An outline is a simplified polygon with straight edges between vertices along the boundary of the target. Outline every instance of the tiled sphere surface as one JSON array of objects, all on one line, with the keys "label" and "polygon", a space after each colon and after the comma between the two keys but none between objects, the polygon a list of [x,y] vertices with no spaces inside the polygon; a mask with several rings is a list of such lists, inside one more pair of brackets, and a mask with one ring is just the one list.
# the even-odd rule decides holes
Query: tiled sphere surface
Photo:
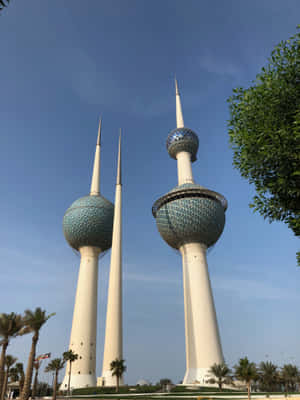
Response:
[{"label": "tiled sphere surface", "polygon": [[191,160],[193,163],[196,159],[196,155],[198,150],[199,145],[199,141],[197,136],[191,129],[183,127],[185,128],[178,128],[170,132],[167,139],[166,146],[169,154],[172,158],[176,159],[177,153],[184,151],[191,153]]},{"label": "tiled sphere surface", "polygon": [[[216,243],[223,231],[225,223],[225,213],[224,208],[220,202],[211,198],[194,196],[192,193],[188,196],[171,200],[159,208],[156,213],[156,221],[159,232],[165,241],[172,247],[178,249],[182,244],[195,242],[204,244],[209,247]],[[200,191],[202,186],[194,184],[179,185],[170,192],[171,193],[184,189],[188,192],[189,188],[194,189],[198,187]]]},{"label": "tiled sphere surface", "polygon": [[94,246],[99,248],[103,251],[107,250],[111,247],[114,210],[113,204],[102,196],[86,196],[77,200],[69,207],[64,216],[63,221],[63,229],[65,237],[71,247],[77,250],[83,246]]}]

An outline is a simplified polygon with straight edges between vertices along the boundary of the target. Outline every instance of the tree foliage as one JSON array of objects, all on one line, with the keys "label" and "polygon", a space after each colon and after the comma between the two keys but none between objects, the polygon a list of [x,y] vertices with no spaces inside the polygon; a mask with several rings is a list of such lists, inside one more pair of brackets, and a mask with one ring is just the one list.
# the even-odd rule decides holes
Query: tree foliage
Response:
[{"label": "tree foliage", "polygon": [[23,328],[23,320],[21,315],[14,313],[7,314],[3,312],[0,316],[0,339],[1,339],[0,343],[2,347],[0,359],[0,397],[3,389],[4,377],[4,372],[5,364],[6,350],[9,344],[10,339],[18,336]]},{"label": "tree foliage", "polygon": [[260,389],[264,391],[275,391],[277,387],[277,385],[279,381],[279,375],[277,366],[270,361],[266,361],[265,363],[264,361],[259,364],[259,375]]},{"label": "tree foliage", "polygon": [[53,391],[52,400],[56,400],[56,396],[58,383],[58,377],[59,371],[63,368],[64,368],[65,361],[64,360],[60,358],[55,358],[57,359],[54,359],[49,363],[45,369],[45,372],[54,372]]},{"label": "tree foliage", "polygon": [[[286,222],[296,236],[300,236],[300,24],[297,33],[287,40],[279,43],[272,52],[267,64],[256,77],[253,85],[246,89],[240,87],[233,90],[233,95],[228,99],[230,111],[229,132],[231,146],[234,152],[233,163],[244,178],[248,179],[250,183],[255,185],[256,193],[250,206],[271,222],[276,220]],[[297,255],[298,264],[300,265],[300,251]]]},{"label": "tree foliage", "polygon": [[112,372],[112,376],[116,376],[117,385],[116,386],[116,392],[120,391],[119,390],[119,382],[127,368],[125,364],[125,360],[123,359],[117,359],[117,358],[111,362],[110,365],[110,369]]},{"label": "tree foliage", "polygon": [[218,364],[215,363],[210,369],[210,373],[216,377],[212,378],[211,381],[213,383],[217,382],[220,392],[222,389],[223,384],[228,384],[232,382],[232,377],[230,376],[231,372],[230,368],[224,363]]},{"label": "tree foliage", "polygon": [[32,340],[31,349],[29,354],[26,372],[23,388],[20,398],[22,400],[28,400],[30,392],[33,370],[34,363],[36,354],[36,348],[39,337],[40,330],[42,327],[55,313],[47,315],[45,310],[42,310],[39,306],[33,311],[29,310],[25,310],[23,319],[24,323],[23,334],[29,333],[33,333]]},{"label": "tree foliage", "polygon": [[299,371],[297,367],[297,366],[290,364],[284,364],[281,370],[280,376],[285,387],[285,392],[291,391],[295,391],[296,387],[296,383],[299,382]]},{"label": "tree foliage", "polygon": [[70,395],[71,379],[71,375],[72,363],[78,359],[78,354],[74,353],[72,349],[69,349],[69,350],[63,353],[63,360],[69,362],[69,372],[68,383],[68,387],[67,391],[69,397]]},{"label": "tree foliage", "polygon": [[255,363],[249,361],[247,357],[246,357],[239,359],[239,364],[238,364],[234,366],[235,374],[234,374],[237,379],[246,383],[248,394],[248,399],[250,400],[251,394],[251,383],[259,378],[258,371],[256,366]]},{"label": "tree foliage", "polygon": [[10,0],[0,0],[0,16],[1,14],[1,13],[5,7],[7,7]]}]

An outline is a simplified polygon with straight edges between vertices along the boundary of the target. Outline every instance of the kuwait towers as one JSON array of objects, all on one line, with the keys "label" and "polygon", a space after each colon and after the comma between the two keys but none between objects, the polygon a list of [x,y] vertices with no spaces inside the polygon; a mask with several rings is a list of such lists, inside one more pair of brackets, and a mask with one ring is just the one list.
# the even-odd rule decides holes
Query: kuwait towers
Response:
[{"label": "kuwait towers", "polygon": [[[116,376],[112,376],[112,372],[110,369],[110,363],[116,359],[120,360],[123,358],[122,327],[122,192],[121,169],[121,133],[120,131],[117,176],[115,198],[115,204],[114,219],[112,243],[111,258],[109,283],[107,304],[106,325],[105,341],[104,348],[103,365],[101,381],[102,386],[117,386]],[[121,386],[123,383],[123,378],[120,378],[119,383]]]},{"label": "kuwait towers", "polygon": [[190,129],[184,126],[181,103],[177,82],[175,80],[176,90],[176,110],[177,128],[169,133],[167,140],[167,149],[170,156],[177,161],[178,185],[173,189],[154,203],[152,210],[153,215],[156,219],[157,227],[164,240],[173,248],[179,250],[182,255],[185,321],[186,353],[186,372],[183,380],[183,384],[199,383],[203,385],[207,384],[210,377],[209,370],[214,363],[220,363],[224,361],[222,351],[216,315],[206,257],[207,249],[216,243],[222,233],[225,222],[225,212],[227,208],[227,201],[223,196],[194,182],[191,163],[195,161],[199,143],[197,135]]},{"label": "kuwait towers", "polygon": [[[78,199],[69,207],[64,216],[63,223],[63,229],[65,237],[70,246],[79,252],[81,257],[76,294],[69,348],[78,355],[78,359],[72,363],[70,382],[71,388],[91,386],[96,386],[96,346],[97,324],[97,302],[98,280],[98,261],[99,255],[109,249],[112,243],[114,212],[114,205],[100,194],[100,159],[101,137],[101,121],[100,121],[97,140],[90,194]],[[68,364],[65,377],[60,388],[64,390],[68,387],[70,364]],[[119,154],[119,175],[120,173],[120,152]],[[122,330],[115,335],[122,335]],[[119,250],[122,245],[118,244]]]}]

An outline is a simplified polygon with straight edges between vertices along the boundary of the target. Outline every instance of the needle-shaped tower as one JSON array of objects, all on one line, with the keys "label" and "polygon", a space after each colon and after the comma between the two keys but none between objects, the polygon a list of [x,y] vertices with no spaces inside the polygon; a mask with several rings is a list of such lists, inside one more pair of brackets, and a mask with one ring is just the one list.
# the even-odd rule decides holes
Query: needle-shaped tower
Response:
[{"label": "needle-shaped tower", "polygon": [[[91,386],[96,386],[96,344],[97,322],[97,300],[98,278],[98,262],[99,254],[111,248],[114,210],[114,205],[100,194],[100,161],[101,139],[101,121],[100,119],[95,155],[90,194],[75,201],[66,212],[63,219],[63,229],[65,237],[70,246],[79,252],[81,257],[76,294],[73,317],[69,348],[78,355],[78,359],[72,363],[71,368],[70,384],[71,388]],[[67,389],[68,385],[70,369],[70,363],[68,363],[65,377],[60,389]]]},{"label": "needle-shaped tower", "polygon": [[[111,362],[117,360],[123,360],[122,310],[122,185],[121,162],[121,131],[119,138],[118,154],[117,175],[115,195],[115,205],[113,229],[110,270],[107,305],[106,324],[105,339],[103,361],[102,376],[98,385],[105,386],[116,386],[117,382],[116,376],[113,376],[110,367]],[[123,385],[123,376],[118,383]]]},{"label": "needle-shaped tower", "polygon": [[210,190],[194,182],[192,170],[192,162],[195,162],[199,144],[198,138],[195,132],[184,126],[181,102],[177,81],[175,79],[176,97],[176,112],[177,128],[169,133],[167,140],[167,149],[170,156],[177,161],[178,185],[173,189],[154,203],[152,210],[159,231],[164,240],[173,248],[180,251],[182,255],[185,321],[186,355],[186,372],[183,380],[183,384],[199,383],[203,385],[207,384],[211,376],[209,372],[211,366],[215,363],[220,363],[224,361],[222,351],[206,256],[207,249],[216,243],[222,233],[225,222],[225,212],[227,208],[227,200],[220,194]]}]

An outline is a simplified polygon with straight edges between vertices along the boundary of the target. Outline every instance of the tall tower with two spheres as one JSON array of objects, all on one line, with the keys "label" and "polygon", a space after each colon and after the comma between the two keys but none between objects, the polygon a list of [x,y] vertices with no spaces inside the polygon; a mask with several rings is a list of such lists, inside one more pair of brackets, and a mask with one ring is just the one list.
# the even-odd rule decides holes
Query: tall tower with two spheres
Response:
[{"label": "tall tower with two spheres", "polygon": [[[111,248],[114,216],[114,207],[112,203],[100,194],[100,161],[101,139],[101,121],[100,121],[97,140],[93,171],[90,194],[78,199],[69,207],[64,216],[63,223],[63,229],[65,237],[70,246],[79,252],[81,257],[76,294],[69,348],[78,355],[78,359],[72,363],[71,378],[71,387],[76,388],[90,386],[96,386],[96,350],[97,316],[98,270],[98,261],[99,255]],[[61,386],[65,390],[68,386],[70,364],[67,365],[65,377]],[[120,182],[120,141],[119,143],[118,179]],[[122,248],[115,239],[115,247]],[[118,339],[122,344],[122,330]]]},{"label": "tall tower with two spheres", "polygon": [[175,79],[176,95],[176,112],[177,128],[169,133],[167,140],[167,149],[170,156],[177,161],[178,185],[173,189],[154,203],[152,210],[153,215],[156,219],[157,227],[163,239],[173,248],[180,251],[182,258],[185,320],[186,358],[186,372],[183,380],[183,384],[199,383],[205,386],[210,377],[209,369],[215,363],[220,363],[224,362],[213,297],[208,270],[206,255],[207,249],[216,243],[222,233],[225,222],[225,212],[227,208],[227,200],[220,194],[193,182],[192,164],[196,159],[199,143],[196,133],[184,126],[180,95],[178,89],[177,81]]}]

